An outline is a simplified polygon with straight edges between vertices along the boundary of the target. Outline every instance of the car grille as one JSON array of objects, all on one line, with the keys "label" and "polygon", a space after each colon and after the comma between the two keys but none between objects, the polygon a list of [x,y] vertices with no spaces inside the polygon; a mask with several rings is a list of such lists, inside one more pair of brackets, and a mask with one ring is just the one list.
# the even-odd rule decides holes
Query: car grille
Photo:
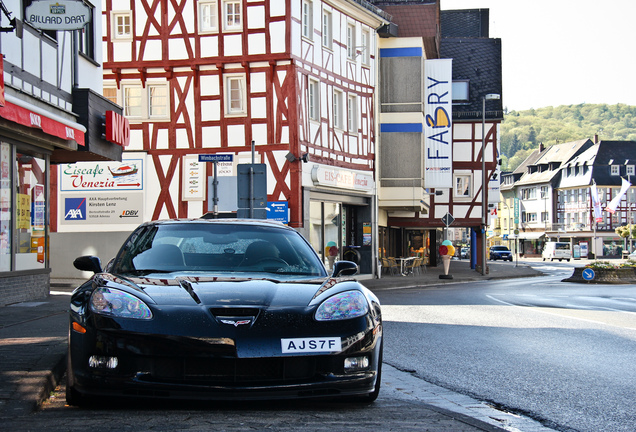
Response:
[{"label": "car grille", "polygon": [[152,380],[161,381],[175,381],[195,384],[234,383],[252,383],[272,381],[297,381],[311,378],[317,373],[316,361],[314,357],[298,357],[294,358],[256,358],[252,359],[212,358],[164,359],[154,359],[150,368],[150,375]]}]

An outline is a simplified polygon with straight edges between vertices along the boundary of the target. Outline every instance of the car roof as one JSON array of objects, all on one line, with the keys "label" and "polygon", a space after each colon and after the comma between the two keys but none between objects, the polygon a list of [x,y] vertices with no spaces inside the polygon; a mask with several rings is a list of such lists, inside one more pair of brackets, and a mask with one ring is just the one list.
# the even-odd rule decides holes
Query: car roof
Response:
[{"label": "car roof", "polygon": [[278,228],[289,230],[297,232],[296,230],[278,221],[261,219],[244,219],[226,218],[222,219],[188,218],[177,218],[175,219],[170,219],[150,221],[140,224],[140,226],[149,225],[159,225],[184,224],[213,224],[232,225],[255,226]]}]

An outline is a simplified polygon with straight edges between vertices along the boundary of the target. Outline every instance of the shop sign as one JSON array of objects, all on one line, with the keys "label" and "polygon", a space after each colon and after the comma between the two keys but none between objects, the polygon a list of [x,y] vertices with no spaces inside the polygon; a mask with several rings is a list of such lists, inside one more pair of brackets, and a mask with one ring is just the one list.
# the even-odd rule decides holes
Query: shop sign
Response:
[{"label": "shop sign", "polygon": [[121,115],[113,111],[106,111],[105,116],[105,138],[106,140],[119,145],[125,148],[130,144],[130,124],[128,119]]},{"label": "shop sign", "polygon": [[70,164],[63,164],[59,166],[59,179],[60,191],[66,192],[81,191],[104,191],[143,190],[143,178],[142,174],[143,163],[143,159],[127,159],[120,162],[81,162]]},{"label": "shop sign", "polygon": [[53,1],[37,0],[31,3],[26,9],[24,21],[41,30],[55,30],[59,31],[70,30],[78,30],[83,28],[91,20],[89,7],[81,1],[73,0],[57,0]]},{"label": "shop sign", "polygon": [[353,190],[368,191],[373,190],[374,184],[373,177],[370,175],[359,173],[349,170],[315,165],[312,170],[312,179],[315,185],[334,187]]},{"label": "shop sign", "polygon": [[143,219],[143,192],[123,192],[116,194],[109,194],[93,192],[85,192],[81,194],[63,194],[60,207],[63,212],[59,221],[60,225],[65,226],[71,226],[105,224],[139,224]]},{"label": "shop sign", "polygon": [[452,174],[452,59],[436,59],[432,60],[425,60],[424,66],[425,72],[425,102],[424,106],[425,116],[425,125],[424,129],[425,137],[425,183],[428,188],[449,188],[453,187]]},{"label": "shop sign", "polygon": [[[4,106],[0,108],[0,117],[27,127],[40,129],[45,133],[67,140],[72,140],[83,146],[86,144],[84,138],[85,132],[75,127],[69,126],[40,113],[6,101]],[[11,96],[7,95],[7,99]]]}]

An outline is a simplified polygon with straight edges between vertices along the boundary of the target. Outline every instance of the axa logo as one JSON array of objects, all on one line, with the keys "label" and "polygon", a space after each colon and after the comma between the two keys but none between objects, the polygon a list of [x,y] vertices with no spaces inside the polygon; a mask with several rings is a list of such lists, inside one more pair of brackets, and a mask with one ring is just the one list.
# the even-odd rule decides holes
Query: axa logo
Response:
[{"label": "axa logo", "polygon": [[65,213],[64,220],[72,221],[81,220],[86,220],[86,197],[82,198],[65,198]]},{"label": "axa logo", "polygon": [[221,319],[220,321],[225,324],[232,325],[236,327],[240,325],[248,325],[252,322],[251,321],[250,319],[243,319],[239,320],[231,319]]}]

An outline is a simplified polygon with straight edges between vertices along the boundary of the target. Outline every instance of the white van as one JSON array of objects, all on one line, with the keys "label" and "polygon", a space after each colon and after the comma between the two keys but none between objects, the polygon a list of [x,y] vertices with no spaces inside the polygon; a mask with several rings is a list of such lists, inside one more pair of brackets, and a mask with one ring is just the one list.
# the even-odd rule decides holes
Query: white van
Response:
[{"label": "white van", "polygon": [[569,262],[572,256],[572,252],[570,247],[570,243],[566,242],[546,242],[542,254],[542,258],[544,262],[547,259],[553,260],[558,259],[559,261],[566,260]]}]

